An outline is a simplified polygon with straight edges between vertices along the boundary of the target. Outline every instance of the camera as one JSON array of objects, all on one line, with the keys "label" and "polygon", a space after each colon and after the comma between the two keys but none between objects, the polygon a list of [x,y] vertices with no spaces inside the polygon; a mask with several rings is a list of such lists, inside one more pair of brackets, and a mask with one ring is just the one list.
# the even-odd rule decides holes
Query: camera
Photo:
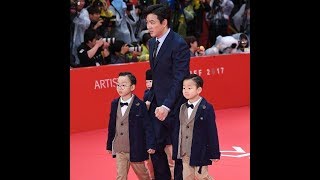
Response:
[{"label": "camera", "polygon": [[112,44],[115,42],[115,37],[110,37],[112,38],[103,38],[104,43],[105,42],[109,42],[107,43]]},{"label": "camera", "polygon": [[129,52],[134,52],[132,51],[141,52],[142,51],[142,47],[139,45],[128,45],[129,47]]},{"label": "camera", "polygon": [[114,15],[110,17],[101,16],[99,17],[104,20],[103,21],[102,27],[114,27],[116,23],[116,16]]}]

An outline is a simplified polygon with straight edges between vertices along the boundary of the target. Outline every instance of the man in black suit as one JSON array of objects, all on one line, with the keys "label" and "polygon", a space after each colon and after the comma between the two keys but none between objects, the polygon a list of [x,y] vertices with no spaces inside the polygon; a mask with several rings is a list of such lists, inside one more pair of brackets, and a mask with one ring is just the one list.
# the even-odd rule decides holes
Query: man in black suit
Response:
[{"label": "man in black suit", "polygon": [[[169,168],[167,157],[164,149],[170,138],[173,130],[172,125],[179,121],[177,113],[181,105],[187,101],[182,94],[182,80],[190,74],[190,54],[188,45],[182,37],[169,28],[170,24],[171,12],[169,6],[162,4],[156,4],[154,5],[148,6],[144,13],[146,17],[147,28],[152,37],[149,41],[149,57],[151,72],[152,70],[153,84],[151,90],[150,89],[152,96],[149,96],[149,101],[151,102],[149,111],[156,135],[156,153],[151,155],[154,168],[155,178],[159,180],[168,180],[172,179]],[[182,163],[175,161],[175,179],[182,179]]]}]

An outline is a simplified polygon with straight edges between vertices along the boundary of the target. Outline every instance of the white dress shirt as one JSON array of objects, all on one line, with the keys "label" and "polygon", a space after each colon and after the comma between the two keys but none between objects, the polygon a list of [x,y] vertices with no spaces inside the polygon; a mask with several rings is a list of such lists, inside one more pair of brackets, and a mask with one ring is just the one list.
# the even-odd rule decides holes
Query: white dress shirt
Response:
[{"label": "white dress shirt", "polygon": [[[190,103],[189,99],[188,101],[188,105],[189,104],[193,104],[194,107],[199,103],[202,98],[201,96],[198,100],[192,103]],[[193,107],[193,110],[190,106],[188,109],[188,119],[189,119],[194,109]]]},{"label": "white dress shirt", "polygon": [[[129,100],[124,101],[121,96],[120,101],[122,103],[128,103],[128,105],[129,105],[134,95],[132,95],[131,98],[127,99]],[[121,107],[121,109],[122,117],[124,115],[128,107],[128,106],[125,105]]]}]

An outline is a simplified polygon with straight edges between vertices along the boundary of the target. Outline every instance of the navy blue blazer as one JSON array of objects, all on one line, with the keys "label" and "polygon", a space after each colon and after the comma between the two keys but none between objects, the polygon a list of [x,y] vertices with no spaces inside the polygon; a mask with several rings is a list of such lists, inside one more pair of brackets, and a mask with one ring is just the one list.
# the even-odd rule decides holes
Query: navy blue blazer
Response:
[{"label": "navy blue blazer", "polygon": [[[220,154],[218,135],[215,119],[215,112],[213,106],[203,98],[200,103],[198,109],[196,113],[195,118],[192,141],[190,161],[190,166],[202,166],[211,165],[212,163],[211,159],[220,159],[221,152]],[[177,159],[179,136],[180,122],[176,122],[175,125],[176,127],[174,132],[173,141],[173,159]]]},{"label": "navy blue blazer", "polygon": [[[154,98],[156,98],[157,106],[164,105],[171,109],[170,113],[175,113],[180,107],[180,105],[186,101],[182,94],[182,83],[184,78],[190,75],[190,53],[189,47],[185,41],[180,35],[176,33],[171,29],[158,52],[158,53],[155,59],[151,56],[149,58],[153,81],[152,88],[151,87],[152,95],[150,101],[151,103]],[[152,55],[155,48],[156,38],[149,39],[149,54]]]},{"label": "navy blue blazer", "polygon": [[144,92],[143,101],[146,102],[148,100],[151,102],[149,99],[152,99],[152,93],[151,95],[152,91],[151,93],[150,89],[146,89]]},{"label": "navy blue blazer", "polygon": [[[155,149],[155,136],[154,132],[145,103],[136,96],[134,96],[133,103],[130,109],[128,118],[129,122],[129,131],[130,153],[130,162],[140,162],[145,160],[149,158],[147,151],[149,149]],[[110,118],[109,120],[108,129],[107,150],[112,150],[112,142],[115,136],[116,124],[116,120],[117,112],[119,97],[113,100],[111,104]]]}]

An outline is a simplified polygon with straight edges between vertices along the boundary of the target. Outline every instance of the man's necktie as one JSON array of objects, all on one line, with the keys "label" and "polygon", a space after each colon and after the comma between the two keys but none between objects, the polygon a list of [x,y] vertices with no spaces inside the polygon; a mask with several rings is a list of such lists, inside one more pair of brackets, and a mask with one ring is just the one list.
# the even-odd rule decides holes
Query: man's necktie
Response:
[{"label": "man's necktie", "polygon": [[120,102],[120,106],[123,107],[124,105],[128,106],[128,103],[127,102],[125,103]]},{"label": "man's necktie", "polygon": [[193,109],[194,107],[194,105],[192,104],[186,103],[187,108],[191,107],[189,108]]},{"label": "man's necktie", "polygon": [[155,46],[153,52],[153,59],[155,59],[157,52],[158,46],[160,42],[157,40],[155,44]]}]

